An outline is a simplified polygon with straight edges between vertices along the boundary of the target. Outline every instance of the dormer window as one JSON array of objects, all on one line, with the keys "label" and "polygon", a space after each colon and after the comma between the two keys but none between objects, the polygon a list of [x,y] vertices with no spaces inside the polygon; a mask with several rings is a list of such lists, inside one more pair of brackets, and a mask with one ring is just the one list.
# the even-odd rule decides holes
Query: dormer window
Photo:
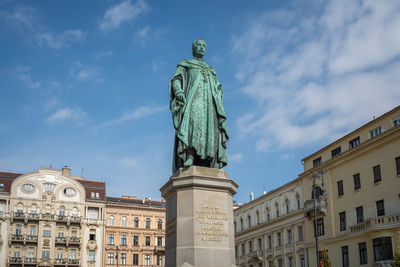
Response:
[{"label": "dormer window", "polygon": [[322,161],[322,159],[323,158],[319,157],[313,160],[313,167],[315,167],[321,165]]},{"label": "dormer window", "polygon": [[43,183],[46,192],[53,192],[54,190],[55,185],[50,183],[45,183],[44,185]]},{"label": "dormer window", "polygon": [[0,183],[0,190],[4,190],[4,183]]},{"label": "dormer window", "polygon": [[381,134],[382,133],[382,129],[380,126],[370,131],[370,137],[373,138]]},{"label": "dormer window", "polygon": [[399,126],[400,124],[400,116],[396,118],[393,120],[393,127]]}]

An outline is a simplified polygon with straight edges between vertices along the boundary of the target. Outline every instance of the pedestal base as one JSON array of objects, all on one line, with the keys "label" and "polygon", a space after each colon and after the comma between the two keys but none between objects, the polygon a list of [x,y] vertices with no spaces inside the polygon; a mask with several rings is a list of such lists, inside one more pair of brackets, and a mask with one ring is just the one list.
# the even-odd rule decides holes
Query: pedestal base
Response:
[{"label": "pedestal base", "polygon": [[230,267],[235,266],[232,196],[235,194],[238,186],[234,181],[229,179],[226,172],[222,170],[203,167],[193,166],[179,169],[160,190],[163,196],[166,200],[166,217],[167,221],[166,226],[166,267],[187,267],[191,266],[202,267]]}]

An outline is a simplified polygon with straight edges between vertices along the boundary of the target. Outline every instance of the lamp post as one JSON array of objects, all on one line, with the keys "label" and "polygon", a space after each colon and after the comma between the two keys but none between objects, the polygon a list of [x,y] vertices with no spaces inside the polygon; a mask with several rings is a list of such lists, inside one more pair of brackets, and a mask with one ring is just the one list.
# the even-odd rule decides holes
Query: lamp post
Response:
[{"label": "lamp post", "polygon": [[[319,232],[317,226],[317,209],[316,205],[317,201],[316,190],[316,180],[320,178],[321,178],[321,184],[323,189],[324,187],[324,183],[323,174],[324,174],[328,171],[324,170],[320,170],[317,172],[312,174],[313,182],[313,188],[314,208],[314,223],[316,251],[316,253],[317,267],[320,267],[319,252],[319,245],[318,240]],[[326,190],[322,189],[322,193],[325,197],[325,191]]]}]

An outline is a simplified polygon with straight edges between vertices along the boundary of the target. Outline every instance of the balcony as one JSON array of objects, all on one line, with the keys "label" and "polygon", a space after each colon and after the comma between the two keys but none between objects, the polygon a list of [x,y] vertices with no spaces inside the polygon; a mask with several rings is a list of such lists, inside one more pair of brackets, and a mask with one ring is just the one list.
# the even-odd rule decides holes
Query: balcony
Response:
[{"label": "balcony", "polygon": [[15,264],[16,263],[22,263],[22,258],[20,257],[10,257],[9,259],[9,263]]},{"label": "balcony", "polygon": [[[382,216],[368,219],[363,222],[360,223],[353,226],[350,226],[350,230],[352,234],[353,233],[368,231],[375,229],[395,227],[399,227],[398,226],[400,222],[400,214],[396,215],[390,216]],[[376,265],[379,266],[381,265]]]},{"label": "balcony", "polygon": [[247,261],[252,262],[259,262],[259,263],[263,262],[263,251],[261,250],[257,251],[253,251],[248,254],[248,258],[249,260]]},{"label": "balcony", "polygon": [[21,220],[25,220],[25,213],[18,211],[16,212],[14,212],[12,218],[12,219],[17,221]]},{"label": "balcony", "polygon": [[25,257],[24,263],[27,264],[36,264],[37,261],[36,258],[31,257],[27,257],[26,259]]},{"label": "balcony", "polygon": [[57,215],[56,217],[56,221],[59,222],[63,223],[67,223],[68,219],[68,217],[64,215]]},{"label": "balcony", "polygon": [[25,238],[26,243],[37,243],[38,239],[38,236],[34,235],[27,235]]},{"label": "balcony", "polygon": [[68,260],[64,259],[58,258],[59,259],[55,259],[54,262],[54,266],[58,266],[58,265],[62,266],[66,265],[67,261]]},{"label": "balcony", "polygon": [[39,214],[35,213],[28,213],[27,217],[28,221],[39,221]]},{"label": "balcony", "polygon": [[43,220],[47,220],[48,221],[53,220],[53,215],[49,213],[44,213],[46,214],[42,214],[42,218]]},{"label": "balcony", "polygon": [[55,242],[55,244],[66,244],[67,242],[67,238],[63,237],[56,237]]},{"label": "balcony", "polygon": [[[320,196],[319,199],[316,200],[316,209],[317,215],[318,217],[320,215],[325,216],[327,212],[327,198],[324,196]],[[313,216],[314,218],[314,199],[309,199],[311,200],[307,200],[304,204],[304,212],[306,218],[307,216],[310,220]]]},{"label": "balcony", "polygon": [[164,253],[165,251],[165,247],[163,246],[155,246],[154,248],[154,252],[157,253]]},{"label": "balcony", "polygon": [[20,234],[14,234],[13,236],[12,234],[10,238],[11,242],[23,242],[24,240],[24,236]]},{"label": "balcony", "polygon": [[71,266],[78,266],[79,264],[79,260],[77,259],[69,259],[68,261],[68,265]]},{"label": "balcony", "polygon": [[80,238],[73,236],[74,237],[70,237],[68,241],[68,244],[71,245],[78,245],[79,247],[80,243]]},{"label": "balcony", "polygon": [[392,260],[386,260],[384,261],[379,261],[373,262],[373,267],[391,267],[394,265],[391,265],[395,262]]},{"label": "balcony", "polygon": [[81,222],[81,217],[75,216],[74,215],[70,217],[69,222],[71,224],[80,224]]}]

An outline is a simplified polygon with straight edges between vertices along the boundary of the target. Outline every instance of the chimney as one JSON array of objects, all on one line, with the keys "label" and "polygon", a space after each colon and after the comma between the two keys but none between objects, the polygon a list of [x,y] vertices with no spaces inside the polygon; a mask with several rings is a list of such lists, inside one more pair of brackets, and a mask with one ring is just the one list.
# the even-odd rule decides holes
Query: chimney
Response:
[{"label": "chimney", "polygon": [[62,175],[66,176],[70,176],[70,169],[66,166],[65,165],[62,169]]},{"label": "chimney", "polygon": [[254,199],[254,193],[252,192],[250,192],[250,201],[253,201]]}]

